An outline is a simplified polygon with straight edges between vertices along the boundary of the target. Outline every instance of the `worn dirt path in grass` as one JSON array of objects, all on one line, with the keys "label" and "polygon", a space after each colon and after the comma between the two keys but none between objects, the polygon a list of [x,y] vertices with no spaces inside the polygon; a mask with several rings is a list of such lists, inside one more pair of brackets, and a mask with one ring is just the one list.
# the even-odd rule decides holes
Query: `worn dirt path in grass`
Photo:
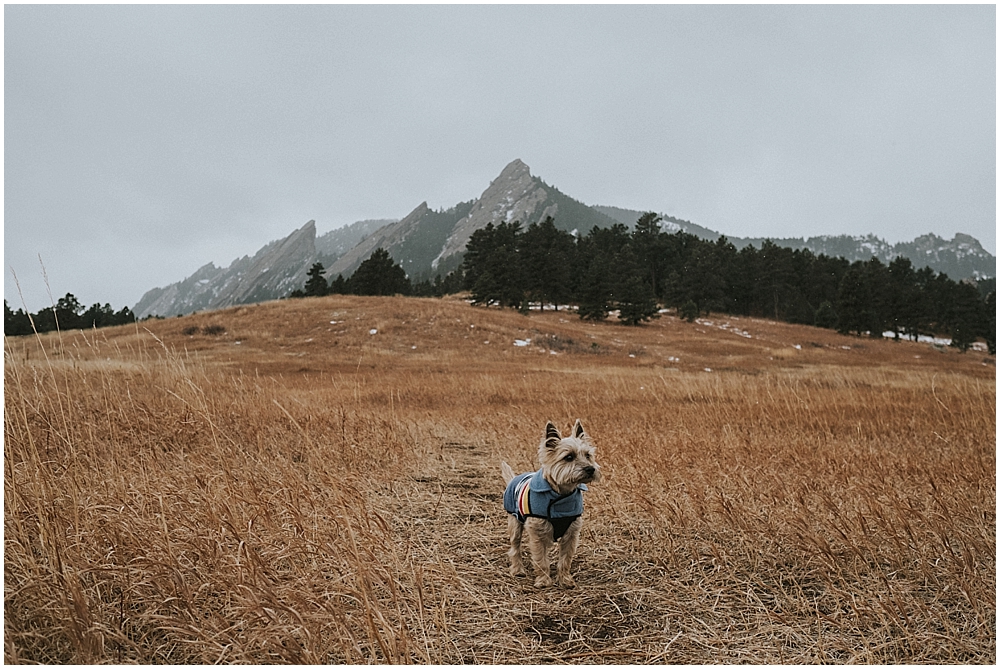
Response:
[{"label": "worn dirt path in grass", "polygon": [[400,555],[407,554],[415,563],[423,609],[421,619],[425,657],[434,663],[531,663],[560,662],[621,664],[671,660],[670,641],[679,636],[679,629],[670,630],[670,618],[661,597],[664,571],[653,564],[639,564],[623,542],[610,542],[586,527],[574,567],[578,586],[573,590],[535,589],[530,578],[514,579],[507,571],[506,515],[502,507],[502,485],[498,458],[483,447],[467,440],[442,438],[433,459],[420,462],[410,480],[394,482],[386,511],[399,542]]}]

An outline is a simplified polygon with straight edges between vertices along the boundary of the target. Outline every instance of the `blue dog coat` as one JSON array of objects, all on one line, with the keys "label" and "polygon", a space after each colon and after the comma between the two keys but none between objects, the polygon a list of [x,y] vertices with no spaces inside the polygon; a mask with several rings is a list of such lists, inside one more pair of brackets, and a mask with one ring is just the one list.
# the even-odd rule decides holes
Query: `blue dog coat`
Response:
[{"label": "blue dog coat", "polygon": [[583,513],[583,500],[582,491],[587,490],[587,485],[580,483],[574,491],[565,495],[559,495],[546,480],[541,469],[536,472],[529,472],[516,476],[508,485],[504,494],[504,507],[507,512],[516,516],[518,521],[523,523],[527,517],[536,517],[548,520],[553,526],[553,537],[556,541],[563,536],[571,523]]}]

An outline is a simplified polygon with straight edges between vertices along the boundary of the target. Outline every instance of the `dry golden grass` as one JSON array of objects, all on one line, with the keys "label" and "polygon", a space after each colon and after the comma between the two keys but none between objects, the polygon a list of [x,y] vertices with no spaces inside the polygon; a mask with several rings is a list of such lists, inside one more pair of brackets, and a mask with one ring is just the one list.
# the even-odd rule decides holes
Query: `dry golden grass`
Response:
[{"label": "dry golden grass", "polygon": [[[643,328],[585,323],[563,312],[530,315],[471,307],[459,300],[332,297],[253,306],[99,331],[5,340],[4,634],[5,662],[586,663],[996,663],[995,368],[982,354],[939,351],[927,345],[851,338],[826,331],[750,319],[715,319],[689,325],[668,315]],[[578,416],[594,437],[605,478],[587,494],[587,520],[575,568],[576,590],[539,590],[508,575],[500,459],[528,470],[547,418],[567,429]]]}]

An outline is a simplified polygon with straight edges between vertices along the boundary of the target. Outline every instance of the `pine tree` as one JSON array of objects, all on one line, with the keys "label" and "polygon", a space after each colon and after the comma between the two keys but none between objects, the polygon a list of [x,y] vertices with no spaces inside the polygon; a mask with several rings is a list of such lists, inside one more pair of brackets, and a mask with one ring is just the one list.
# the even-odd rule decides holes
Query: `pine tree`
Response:
[{"label": "pine tree", "polygon": [[995,356],[996,322],[996,306],[995,299],[996,295],[995,290],[989,293],[984,303],[983,315],[980,324],[980,334],[986,341],[989,353]]},{"label": "pine tree", "polygon": [[98,303],[94,303],[82,316],[81,319],[83,328],[100,328],[113,324],[115,314],[110,304],[106,304],[102,306]]},{"label": "pine tree", "polygon": [[759,315],[763,312],[759,301],[762,258],[754,245],[747,245],[736,254],[732,274],[739,279],[728,283],[729,295],[734,312],[746,316]]},{"label": "pine tree", "polygon": [[964,281],[953,285],[949,303],[948,314],[951,327],[952,346],[964,352],[970,348],[981,329],[980,324],[982,319],[981,310],[982,303],[974,286]]},{"label": "pine tree", "polygon": [[578,267],[582,270],[577,280],[576,292],[578,304],[578,314],[581,319],[588,320],[605,320],[612,308],[612,294],[610,270],[609,262],[605,255],[595,248],[594,244],[581,241],[578,248],[579,254]]},{"label": "pine tree", "polygon": [[617,224],[610,228],[593,227],[589,233],[577,242],[576,260],[571,278],[572,291],[578,303],[578,313],[581,319],[594,320],[604,320],[615,306],[615,276],[619,271],[616,262],[616,257],[630,242],[627,228],[623,225]]},{"label": "pine tree", "polygon": [[[842,258],[831,258],[822,254],[815,256],[810,254],[808,263],[804,270],[804,276],[798,280],[799,288],[809,304],[816,307],[814,321],[818,322],[821,318],[819,312],[824,302],[829,303],[831,310],[837,298],[837,293],[839,284],[850,263]],[[835,328],[835,323],[825,327]]]},{"label": "pine tree", "polygon": [[827,300],[822,302],[817,309],[815,313],[815,326],[830,329],[836,328],[838,323],[838,317],[831,302]]},{"label": "pine tree", "polygon": [[689,323],[695,321],[699,314],[699,310],[697,304],[692,300],[688,300],[678,308],[678,316]]},{"label": "pine tree", "polygon": [[576,247],[573,236],[569,233],[556,228],[552,217],[548,216],[540,223],[533,223],[519,236],[517,243],[521,266],[523,287],[528,300],[540,302],[543,309],[545,301],[550,301],[555,304],[557,309],[560,302],[568,300],[570,294],[571,272]]},{"label": "pine tree", "polygon": [[502,305],[502,287],[501,280],[494,275],[490,268],[486,268],[477,272],[477,277],[471,288],[472,303],[482,305],[487,305],[497,303]]},{"label": "pine tree", "polygon": [[455,270],[447,274],[442,282],[441,286],[442,294],[452,294],[460,292],[462,289],[464,278],[463,272],[461,266]]},{"label": "pine tree", "polygon": [[681,285],[683,294],[697,305],[698,311],[706,313],[713,310],[721,310],[726,303],[726,287],[723,275],[723,269],[717,260],[714,245],[703,242],[694,247],[681,275]]},{"label": "pine tree", "polygon": [[329,287],[326,280],[323,275],[324,271],[324,267],[322,263],[318,262],[312,265],[307,273],[308,278],[303,291],[305,296],[316,297],[326,296],[329,292]]},{"label": "pine tree", "polygon": [[110,325],[121,325],[135,322],[137,320],[134,314],[128,306],[124,306],[121,310],[113,314],[110,319]]},{"label": "pine tree", "polygon": [[395,263],[389,254],[385,249],[377,248],[369,258],[363,262],[347,282],[349,292],[356,295],[379,295],[383,296],[399,294],[406,295],[410,294],[411,288],[410,282],[401,266]]},{"label": "pine tree", "polygon": [[472,234],[466,248],[466,254],[461,267],[466,288],[472,291],[473,302],[477,304],[521,307],[524,302],[523,274],[518,242],[521,231],[519,222],[509,223],[504,222],[496,226],[491,223]]},{"label": "pine tree", "polygon": [[641,215],[637,221],[632,236],[632,244],[639,264],[645,273],[645,277],[653,291],[655,297],[661,297],[660,286],[663,275],[663,266],[664,255],[661,248],[661,227],[662,217],[654,212],[646,212]]},{"label": "pine tree", "polygon": [[11,310],[6,300],[4,300],[4,310],[5,314],[4,331],[5,336],[19,336],[32,334],[33,330],[32,324],[28,314],[24,310],[19,308],[16,312]]},{"label": "pine tree", "polygon": [[[793,311],[792,307],[797,301],[794,296],[797,277],[792,249],[778,246],[768,239],[761,244],[760,257],[762,262],[760,278],[758,283],[759,295],[763,307],[761,315],[772,317],[776,320],[786,320]],[[813,320],[814,315],[810,314],[809,323]]]},{"label": "pine tree", "polygon": [[82,325],[80,317],[84,311],[84,307],[73,294],[67,293],[64,297],[60,298],[57,302],[54,308],[57,325],[59,329],[64,330],[79,329]]},{"label": "pine tree", "polygon": [[338,274],[336,278],[329,283],[328,294],[336,294],[340,295],[347,294],[347,283],[342,274]]},{"label": "pine tree", "polygon": [[889,281],[887,268],[875,257],[866,262],[857,261],[851,266],[842,279],[837,301],[838,329],[841,333],[855,332],[861,334],[867,332],[873,337],[882,337],[888,319],[889,303],[884,290]]},{"label": "pine tree", "polygon": [[655,294],[645,279],[646,272],[639,262],[631,246],[626,246],[615,257],[616,277],[612,287],[615,306],[619,309],[619,320],[628,325],[637,325],[645,321],[659,317]]},{"label": "pine tree", "polygon": [[837,330],[843,334],[854,332],[861,334],[870,329],[870,321],[871,287],[868,282],[863,263],[856,261],[845,274],[839,287],[836,310],[838,314],[838,321]]},{"label": "pine tree", "polygon": [[661,294],[665,303],[670,306],[679,307],[689,301],[698,297],[691,291],[695,284],[687,274],[695,267],[693,259],[698,249],[705,245],[703,241],[692,235],[679,231],[672,234],[665,234],[660,236],[658,244],[665,258],[661,272],[663,276]]},{"label": "pine tree", "polygon": [[463,275],[463,284],[465,289],[472,290],[479,279],[481,274],[486,271],[496,246],[495,227],[491,221],[484,227],[473,232],[467,244],[462,263]]},{"label": "pine tree", "polygon": [[908,324],[908,334],[915,342],[921,333],[932,331],[936,317],[937,309],[935,305],[935,287],[938,282],[936,273],[929,267],[925,266],[914,273],[914,290],[909,307],[909,312],[907,316]]},{"label": "pine tree", "polygon": [[901,256],[892,260],[888,266],[888,283],[882,288],[887,305],[887,326],[898,340],[900,333],[915,336],[917,328],[917,314],[915,298],[916,277],[911,261],[907,258]]}]

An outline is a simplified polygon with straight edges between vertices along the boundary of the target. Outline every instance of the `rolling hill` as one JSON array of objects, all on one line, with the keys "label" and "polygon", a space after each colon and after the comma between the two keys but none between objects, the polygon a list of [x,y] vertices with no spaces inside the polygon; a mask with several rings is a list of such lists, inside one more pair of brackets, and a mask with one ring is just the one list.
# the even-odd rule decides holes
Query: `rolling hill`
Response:
[{"label": "rolling hill", "polygon": [[[459,298],[327,296],[229,308],[148,323],[20,338],[5,350],[5,662],[11,664],[653,664],[990,664],[995,662],[996,480],[995,366],[981,357],[916,343],[861,339],[818,328],[747,318],[683,320],[669,314],[642,328],[588,322],[560,313],[474,308]],[[531,472],[546,420],[566,431],[578,417],[594,440],[604,477],[586,492],[584,531],[573,566],[576,589],[539,588],[509,572],[500,462]]]}]

